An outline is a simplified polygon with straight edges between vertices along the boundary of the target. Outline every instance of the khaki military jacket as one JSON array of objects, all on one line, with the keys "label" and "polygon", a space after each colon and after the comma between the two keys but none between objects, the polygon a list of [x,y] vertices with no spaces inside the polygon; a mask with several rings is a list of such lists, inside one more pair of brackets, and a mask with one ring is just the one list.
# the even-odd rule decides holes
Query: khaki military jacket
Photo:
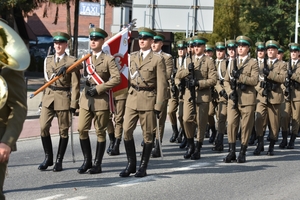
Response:
[{"label": "khaki military jacket", "polygon": [[96,90],[98,94],[92,97],[86,94],[86,91],[90,89],[90,86],[86,85],[85,85],[84,89],[80,98],[80,107],[90,111],[109,110],[109,99],[108,90],[119,84],[121,79],[120,77],[120,73],[115,62],[114,57],[110,55],[103,52],[98,56],[98,57],[93,64],[95,69],[95,73],[97,73],[101,78],[104,82],[103,84],[98,84],[97,86],[96,83],[91,77],[88,81],[91,85],[96,85]]},{"label": "khaki military jacket", "polygon": [[10,147],[12,151],[16,151],[16,143],[22,130],[24,121],[25,121],[27,113],[27,89],[25,84],[23,72],[17,71],[12,70],[6,67],[2,69],[1,75],[5,80],[7,84],[8,88],[8,95],[6,103],[0,110],[0,135],[1,143],[4,143]]},{"label": "khaki military jacket", "polygon": [[[80,74],[78,70],[70,73],[67,73],[63,76],[62,76],[49,87],[45,89],[42,99],[42,106],[48,107],[54,102],[54,110],[69,110],[71,106],[71,108],[78,108],[78,102],[80,94]],[[45,76],[45,83],[48,79],[50,80],[52,75],[58,72],[61,67],[66,66],[67,68],[71,66],[77,60],[74,56],[70,56],[66,55],[60,60],[58,64],[56,64],[54,55],[47,56],[45,60],[44,72]],[[52,88],[64,88],[64,90],[54,89]]]},{"label": "khaki military jacket", "polygon": [[[211,87],[216,85],[217,81],[217,78],[216,69],[214,65],[213,60],[211,59],[207,56],[203,55],[199,61],[195,60],[195,56],[194,54],[192,58],[194,62],[195,72],[195,78],[197,82],[198,80],[199,86],[200,87],[196,87],[196,103],[209,102],[212,100],[211,93]],[[180,79],[185,78],[190,74],[188,67],[186,68],[180,68],[176,75],[176,79],[182,80]],[[187,87],[182,98],[186,101],[188,101],[191,96],[189,91]],[[186,58],[186,66],[188,66],[191,62],[191,58]]]},{"label": "khaki military jacket", "polygon": [[[218,102],[223,102],[227,103],[228,100],[223,97],[218,94],[224,89],[226,93],[226,91],[225,87],[224,82],[225,77],[228,76],[227,71],[227,64],[229,63],[225,58],[218,63],[218,61],[216,61],[216,67],[218,80],[215,86],[215,90],[217,91],[217,98]],[[226,95],[229,96],[229,94]]]},{"label": "khaki military jacket", "polygon": [[287,75],[286,70],[286,63],[277,60],[273,65],[272,67],[268,66],[270,70],[270,72],[267,78],[269,82],[276,85],[277,83],[277,86],[275,90],[269,90],[268,93],[267,97],[262,96],[262,95],[264,88],[260,87],[261,82],[264,81],[264,75],[263,73],[264,63],[258,63],[259,71],[259,81],[255,88],[257,91],[257,101],[260,102],[264,103],[268,102],[272,104],[279,104],[283,103],[284,99],[284,96],[281,84],[285,82],[285,79]]},{"label": "khaki military jacket", "polygon": [[[164,100],[167,98],[167,78],[166,71],[165,62],[162,56],[152,51],[145,57],[140,66],[139,63],[140,53],[141,52],[137,51],[130,54],[130,63],[129,67],[130,75],[130,81],[131,85],[128,92],[128,98],[127,96],[126,106],[134,110],[143,111],[157,110],[161,111]],[[134,88],[135,86],[144,87],[153,87],[156,88],[152,91],[138,90]]]},{"label": "khaki military jacket", "polygon": [[[256,93],[255,86],[257,85],[258,81],[258,69],[257,60],[252,58],[247,57],[244,61],[241,66],[238,66],[238,69],[241,69],[240,72],[241,73],[238,80],[237,79],[237,84],[241,84],[241,83],[246,85],[246,90],[244,91],[237,87],[238,100],[238,104],[242,106],[253,105],[257,104],[256,103]],[[230,64],[229,73],[224,80],[225,88],[228,95],[232,93],[232,91],[230,85],[230,76],[232,76],[233,65],[233,61],[231,61]],[[227,100],[232,102],[232,100]]]},{"label": "khaki military jacket", "polygon": [[[293,70],[293,75],[291,76],[291,80],[295,81],[300,85],[300,62],[299,59],[295,67],[296,68],[291,69]],[[292,88],[290,97],[291,101],[300,101],[300,87],[298,89],[294,88],[294,85]]]}]

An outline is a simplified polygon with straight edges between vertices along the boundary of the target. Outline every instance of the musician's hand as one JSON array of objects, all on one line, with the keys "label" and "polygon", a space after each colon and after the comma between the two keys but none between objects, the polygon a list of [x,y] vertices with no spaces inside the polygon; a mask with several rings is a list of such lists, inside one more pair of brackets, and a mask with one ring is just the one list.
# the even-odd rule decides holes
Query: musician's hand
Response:
[{"label": "musician's hand", "polygon": [[76,110],[76,108],[71,108],[69,109],[71,113],[71,114],[75,114]]},{"label": "musician's hand", "polygon": [[92,97],[96,95],[97,93],[96,86],[92,86],[92,88],[91,86],[89,90],[87,90],[86,94]]},{"label": "musician's hand", "polygon": [[67,68],[64,66],[62,66],[56,74],[55,76],[58,76],[63,75],[63,77],[66,73]]},{"label": "musician's hand", "polygon": [[288,71],[288,75],[290,78],[293,74],[293,72],[290,68]]},{"label": "musician's hand", "polygon": [[195,79],[190,79],[189,81],[189,85],[190,87],[199,86],[199,82]]},{"label": "musician's hand", "polygon": [[270,70],[266,67],[264,67],[263,70],[264,75],[268,76],[270,72]]},{"label": "musician's hand", "polygon": [[194,70],[194,63],[189,63],[188,68],[189,72],[190,71]]},{"label": "musician's hand", "polygon": [[162,112],[154,109],[154,112],[158,120],[160,117],[160,113]]},{"label": "musician's hand", "polygon": [[237,70],[232,70],[233,77],[236,79],[238,79],[240,75],[239,71]]},{"label": "musician's hand", "polygon": [[11,152],[11,148],[7,145],[4,143],[0,143],[0,163],[3,163],[9,160],[9,157]]}]

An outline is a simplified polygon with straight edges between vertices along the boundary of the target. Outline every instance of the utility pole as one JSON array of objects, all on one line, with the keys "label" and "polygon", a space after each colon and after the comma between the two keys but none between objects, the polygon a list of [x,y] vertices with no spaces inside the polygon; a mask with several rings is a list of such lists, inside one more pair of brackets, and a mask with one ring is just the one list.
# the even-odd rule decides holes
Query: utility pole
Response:
[{"label": "utility pole", "polygon": [[106,0],[101,0],[100,3],[100,22],[99,27],[104,30],[105,30],[105,6]]},{"label": "utility pole", "polygon": [[296,0],[296,10],[295,25],[295,41],[293,42],[298,43],[298,29],[299,25],[298,18],[299,2],[299,0]]}]

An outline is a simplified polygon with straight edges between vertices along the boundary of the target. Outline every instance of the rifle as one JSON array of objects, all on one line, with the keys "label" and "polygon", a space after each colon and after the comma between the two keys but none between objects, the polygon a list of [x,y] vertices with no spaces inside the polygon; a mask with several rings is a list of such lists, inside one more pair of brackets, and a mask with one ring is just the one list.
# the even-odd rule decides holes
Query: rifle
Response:
[{"label": "rifle", "polygon": [[[196,114],[196,98],[195,85],[188,84],[188,88],[190,91],[190,97],[188,101],[193,103],[193,109],[192,114]],[[190,79],[195,80],[195,75],[194,64],[192,60],[192,52],[190,51],[189,57],[190,55],[191,62],[188,67],[188,69],[190,73]]]},{"label": "rifle", "polygon": [[[237,82],[236,78],[233,77],[230,81],[230,87],[232,91],[233,89],[233,92],[229,95],[231,100],[233,101],[234,105],[233,104],[233,109],[236,109],[237,107],[238,101],[237,86]],[[237,71],[238,70],[237,65],[237,59],[234,59],[233,62],[233,70]]]},{"label": "rifle", "polygon": [[175,77],[178,69],[177,68],[177,64],[176,57],[174,57],[174,65],[170,80],[171,86],[172,97],[175,98],[176,98],[176,94],[178,90],[175,83]]},{"label": "rifle", "polygon": [[[263,89],[262,96],[268,97],[267,96],[267,95],[269,91],[269,86],[267,77],[264,73],[264,81],[262,82],[262,86],[261,86]],[[267,58],[264,58],[264,68],[268,68],[267,63]]]},{"label": "rifle", "polygon": [[[291,89],[292,80],[291,79],[291,74],[288,73],[288,75],[284,84],[286,88],[285,91],[284,95],[288,98],[286,99],[290,99]],[[289,61],[289,66],[288,71],[291,70],[292,70],[291,58]]]}]

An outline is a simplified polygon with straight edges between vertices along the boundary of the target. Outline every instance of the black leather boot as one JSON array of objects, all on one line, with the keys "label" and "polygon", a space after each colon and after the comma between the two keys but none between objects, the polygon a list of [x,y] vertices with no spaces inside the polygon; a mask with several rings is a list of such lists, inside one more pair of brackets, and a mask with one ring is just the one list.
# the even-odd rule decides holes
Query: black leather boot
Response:
[{"label": "black leather boot", "polygon": [[212,148],[212,151],[220,152],[223,151],[224,146],[223,145],[224,134],[218,133],[216,142],[215,143],[215,147]]},{"label": "black leather boot", "polygon": [[184,156],[185,159],[187,159],[191,158],[191,156],[195,151],[195,149],[194,138],[187,138],[188,148],[185,155]]},{"label": "black leather boot", "polygon": [[171,139],[170,137],[170,142],[173,143],[175,142],[178,137],[179,133],[177,125],[172,125],[172,127],[173,133]]},{"label": "black leather boot", "polygon": [[111,153],[109,152],[113,149],[115,142],[115,138],[114,133],[109,133],[108,136],[109,134],[109,138],[110,142],[106,152],[109,154]]},{"label": "black leather boot", "polygon": [[94,164],[90,170],[87,172],[90,174],[97,174],[102,172],[102,170],[101,166],[103,157],[105,150],[106,145],[106,141],[102,142],[97,142],[96,153],[95,157]]},{"label": "black leather boot", "polygon": [[118,175],[121,177],[128,177],[131,173],[135,173],[136,171],[136,152],[135,147],[134,140],[130,140],[126,141],[124,139],[124,144],[127,156],[128,163],[125,169],[121,171],[122,172]]},{"label": "black leather boot", "polygon": [[197,160],[201,158],[201,153],[200,152],[202,147],[202,143],[197,141],[195,147],[195,151],[194,152],[191,156],[191,160]]},{"label": "black leather boot", "polygon": [[215,126],[211,126],[210,128],[212,132],[212,133],[209,139],[209,143],[213,143],[215,140],[215,139],[217,132]]},{"label": "black leather boot", "polygon": [[286,131],[282,131],[282,140],[280,144],[279,143],[279,148],[284,149],[287,145],[287,137],[288,133]]},{"label": "black leather boot", "polygon": [[112,150],[111,149],[110,155],[112,156],[116,155],[120,155],[119,147],[120,145],[121,139],[116,138],[115,143]]},{"label": "black leather boot", "polygon": [[259,136],[258,139],[258,143],[256,148],[253,153],[255,155],[260,155],[260,153],[264,151],[264,137],[263,136]]},{"label": "black leather boot", "polygon": [[274,148],[275,140],[271,139],[270,140],[269,148],[267,154],[267,155],[272,156],[274,155]]},{"label": "black leather boot", "polygon": [[226,163],[231,163],[232,161],[236,161],[236,144],[234,143],[229,143],[229,154],[222,160]]},{"label": "black leather boot", "polygon": [[160,149],[159,145],[159,141],[157,138],[155,141],[155,147],[152,149],[151,156],[152,157],[154,158],[161,157]]},{"label": "black leather boot", "polygon": [[84,161],[82,165],[77,171],[80,175],[81,174],[85,173],[88,169],[92,168],[92,154],[91,150],[90,139],[89,138],[82,140],[80,138],[80,143],[82,151],[84,157]]},{"label": "black leather boot", "polygon": [[180,127],[179,132],[179,134],[177,138],[176,139],[177,143],[181,143],[182,141],[182,137],[184,137],[184,133],[182,132],[184,132],[183,128]]},{"label": "black leather boot", "polygon": [[256,138],[256,134],[255,127],[253,127],[252,131],[248,144],[250,145],[254,145],[255,143]]},{"label": "black leather boot", "polygon": [[237,160],[238,163],[245,163],[246,161],[246,154],[247,146],[245,145],[241,145],[240,153],[239,154]]},{"label": "black leather boot", "polygon": [[205,138],[209,138],[210,136],[210,127],[207,123],[206,127],[205,136]]},{"label": "black leather boot", "polygon": [[186,134],[184,130],[185,129],[182,129],[183,139],[179,146],[181,149],[185,148],[187,145],[187,139]]},{"label": "black leather boot", "polygon": [[289,143],[287,147],[287,149],[294,149],[294,143],[297,135],[296,135],[292,133]]},{"label": "black leather boot", "polygon": [[146,172],[148,164],[150,157],[151,152],[153,144],[151,143],[145,143],[143,147],[143,151],[141,161],[140,167],[137,172],[136,171],[135,177],[142,177],[147,176],[147,172]]},{"label": "black leather boot", "polygon": [[53,171],[56,172],[61,171],[63,170],[62,165],[62,161],[64,157],[65,152],[67,147],[69,137],[65,138],[60,137],[59,146],[57,156],[56,162],[53,168]]},{"label": "black leather boot", "polygon": [[53,164],[53,153],[51,137],[49,134],[49,136],[43,137],[41,137],[43,147],[45,154],[45,158],[44,160],[38,167],[39,170],[45,170],[49,167],[47,166],[52,166]]}]

